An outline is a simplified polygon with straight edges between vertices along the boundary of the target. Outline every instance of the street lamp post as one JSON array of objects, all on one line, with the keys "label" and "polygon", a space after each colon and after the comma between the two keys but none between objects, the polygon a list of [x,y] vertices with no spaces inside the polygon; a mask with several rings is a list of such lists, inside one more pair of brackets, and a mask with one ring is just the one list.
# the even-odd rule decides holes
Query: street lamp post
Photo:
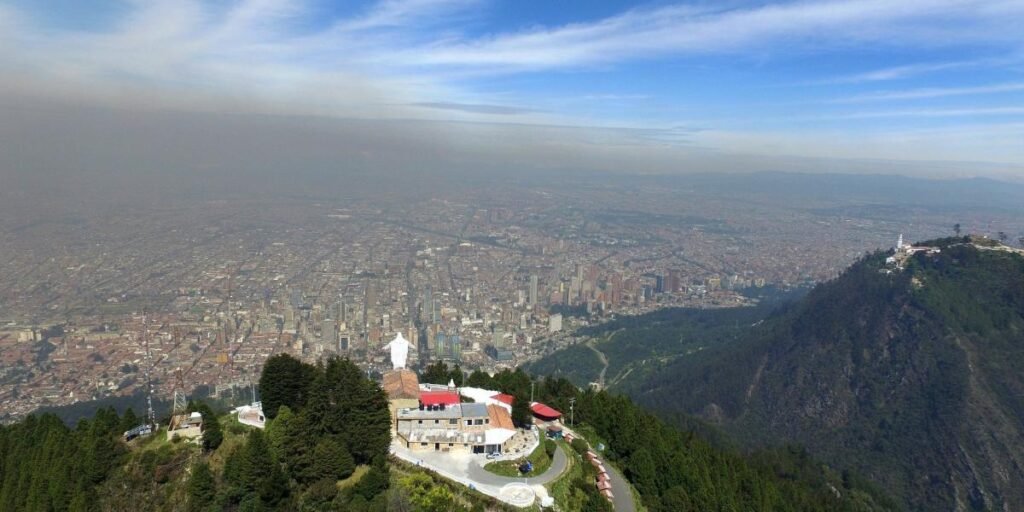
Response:
[{"label": "street lamp post", "polygon": [[574,428],[574,406],[576,399],[574,398],[570,398],[570,415],[571,427]]}]

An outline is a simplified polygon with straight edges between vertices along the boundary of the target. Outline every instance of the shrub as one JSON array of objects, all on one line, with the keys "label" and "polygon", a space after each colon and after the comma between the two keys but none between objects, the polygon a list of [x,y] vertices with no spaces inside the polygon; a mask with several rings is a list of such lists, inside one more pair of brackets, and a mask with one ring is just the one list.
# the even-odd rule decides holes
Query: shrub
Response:
[{"label": "shrub", "polygon": [[586,441],[581,438],[576,437],[571,443],[572,448],[581,455],[584,455],[588,451],[589,447]]}]

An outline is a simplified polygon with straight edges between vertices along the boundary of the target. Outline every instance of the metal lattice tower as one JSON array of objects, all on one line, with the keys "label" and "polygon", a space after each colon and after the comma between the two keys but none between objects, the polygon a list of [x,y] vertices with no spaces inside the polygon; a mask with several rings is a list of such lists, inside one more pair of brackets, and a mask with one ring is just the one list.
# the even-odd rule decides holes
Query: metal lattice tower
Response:
[{"label": "metal lattice tower", "polygon": [[180,367],[175,370],[175,380],[174,399],[172,413],[173,416],[185,414],[187,410],[187,397],[185,392],[181,368]]},{"label": "metal lattice tower", "polygon": [[143,321],[143,338],[146,357],[146,362],[145,377],[147,385],[147,414],[146,416],[148,424],[155,427],[157,423],[152,401],[153,387],[151,376],[153,362],[149,345],[148,328],[148,318],[144,312]]}]

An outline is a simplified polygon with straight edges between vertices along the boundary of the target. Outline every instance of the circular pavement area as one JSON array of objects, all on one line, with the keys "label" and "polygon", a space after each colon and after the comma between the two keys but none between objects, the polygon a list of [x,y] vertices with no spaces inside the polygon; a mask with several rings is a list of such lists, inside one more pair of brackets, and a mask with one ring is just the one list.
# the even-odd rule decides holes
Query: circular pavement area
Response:
[{"label": "circular pavement area", "polygon": [[520,507],[526,507],[532,505],[535,500],[535,492],[527,485],[523,483],[511,483],[502,487],[499,492],[499,499],[507,503]]}]

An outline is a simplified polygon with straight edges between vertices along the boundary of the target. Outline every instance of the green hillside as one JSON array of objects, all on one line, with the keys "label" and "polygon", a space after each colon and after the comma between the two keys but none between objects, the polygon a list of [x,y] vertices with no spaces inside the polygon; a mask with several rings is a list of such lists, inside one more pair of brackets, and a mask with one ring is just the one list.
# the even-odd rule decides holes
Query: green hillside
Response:
[{"label": "green hillside", "polygon": [[[217,416],[202,402],[189,407],[204,413],[208,425],[201,445],[166,437],[164,432],[126,443],[119,434],[139,420],[130,412],[121,417],[108,407],[71,429],[50,413],[0,428],[0,510],[51,511],[147,510],[164,511],[387,511],[511,510],[488,497],[387,457],[389,418],[384,392],[350,361],[333,358],[315,367],[282,355],[270,358],[260,380],[261,390],[278,404],[278,412],[263,432],[241,425],[230,416]],[[673,428],[632,403],[628,398],[578,389],[564,378],[534,381],[519,369],[491,376],[477,371],[468,379],[525,398],[532,390],[537,398],[565,411],[575,399],[575,427],[596,445],[605,444],[605,458],[620,468],[640,492],[643,505],[652,511],[893,511],[893,506],[862,482],[814,462],[800,449],[782,449],[748,456],[713,445],[700,436]],[[589,467],[555,486],[570,510],[607,511],[610,505],[596,493]],[[435,373],[450,372],[438,366]]]},{"label": "green hillside", "polygon": [[942,252],[911,256],[903,270],[888,271],[885,252],[868,255],[835,280],[819,286],[799,302],[736,331],[734,339],[720,339],[695,352],[676,339],[714,339],[723,326],[712,326],[706,334],[694,334],[689,327],[663,334],[645,344],[679,348],[657,367],[617,385],[641,404],[664,416],[680,413],[699,415],[754,447],[793,442],[806,446],[814,457],[868,477],[914,510],[1024,510],[1024,379],[1018,369],[1024,360],[1024,257],[996,243],[964,238],[927,242]]},{"label": "green hillside", "polygon": [[756,307],[710,309],[676,308],[665,309],[642,315],[621,317],[605,323],[580,329],[576,334],[590,339],[591,343],[578,343],[525,366],[526,370],[534,374],[565,377],[581,387],[598,380],[604,366],[597,352],[604,355],[608,363],[605,373],[605,386],[612,390],[629,391],[632,386],[657,373],[680,357],[688,357],[724,343],[728,343],[742,337],[751,326],[767,316],[779,303],[777,299],[764,302]]}]

